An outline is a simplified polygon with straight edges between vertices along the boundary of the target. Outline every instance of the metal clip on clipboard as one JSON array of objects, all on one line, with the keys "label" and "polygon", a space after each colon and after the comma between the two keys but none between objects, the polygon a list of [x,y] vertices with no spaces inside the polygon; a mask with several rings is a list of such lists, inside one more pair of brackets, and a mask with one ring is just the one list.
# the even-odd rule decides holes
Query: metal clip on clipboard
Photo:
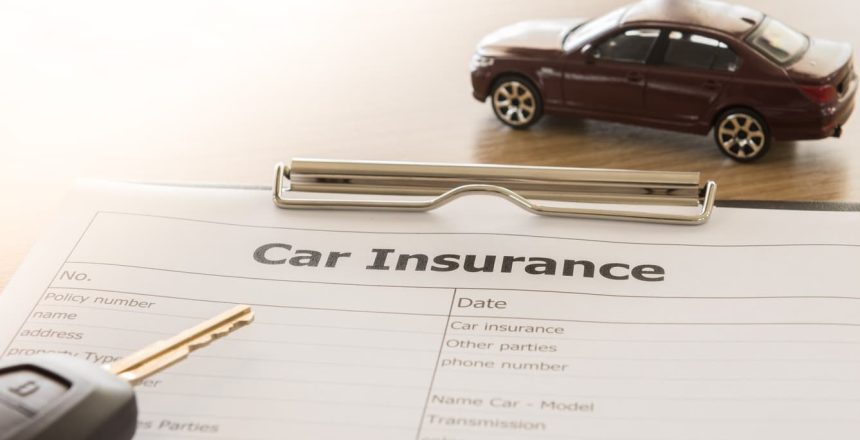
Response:
[{"label": "metal clip on clipboard", "polygon": [[[711,217],[717,184],[712,180],[699,187],[699,173],[525,166],[453,164],[368,161],[343,161],[312,159],[293,159],[289,165],[280,163],[276,166],[273,196],[276,207],[292,209],[328,209],[425,211],[435,209],[465,194],[490,194],[502,197],[534,214],[554,216],[621,220],[670,224],[693,225],[703,224]],[[698,206],[698,212],[691,214],[666,213],[644,210],[619,210],[547,205],[537,201],[628,204]],[[286,198],[288,193],[364,194],[366,198]],[[373,198],[369,195],[404,196],[422,197],[415,200]]]}]

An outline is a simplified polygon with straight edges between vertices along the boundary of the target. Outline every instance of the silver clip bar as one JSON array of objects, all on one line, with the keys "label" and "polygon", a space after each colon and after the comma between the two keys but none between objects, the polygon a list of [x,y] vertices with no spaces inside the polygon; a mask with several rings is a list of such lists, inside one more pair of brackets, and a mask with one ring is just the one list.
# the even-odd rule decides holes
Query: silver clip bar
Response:
[{"label": "silver clip bar", "polygon": [[[715,199],[716,183],[708,180],[703,187],[699,187],[699,173],[523,166],[450,164],[370,161],[341,161],[317,159],[293,159],[289,166],[281,163],[276,166],[273,197],[276,207],[293,209],[356,209],[425,211],[437,208],[465,194],[476,193],[500,196],[530,212],[542,215],[694,225],[705,223],[711,215]],[[536,200],[570,202],[698,206],[698,213],[683,214],[554,206],[537,203]],[[390,200],[367,198],[320,199],[283,197],[285,193],[305,193],[368,194],[399,196],[430,196],[420,200]]]}]

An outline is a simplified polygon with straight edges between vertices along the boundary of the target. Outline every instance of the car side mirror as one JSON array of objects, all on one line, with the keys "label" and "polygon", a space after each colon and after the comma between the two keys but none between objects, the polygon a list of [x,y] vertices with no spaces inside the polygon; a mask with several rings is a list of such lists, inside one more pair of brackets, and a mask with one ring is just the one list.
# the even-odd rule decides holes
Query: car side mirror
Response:
[{"label": "car side mirror", "polygon": [[591,45],[592,44],[586,44],[581,50],[581,52],[584,56],[587,64],[594,64],[595,60],[600,58],[602,54],[598,48]]}]

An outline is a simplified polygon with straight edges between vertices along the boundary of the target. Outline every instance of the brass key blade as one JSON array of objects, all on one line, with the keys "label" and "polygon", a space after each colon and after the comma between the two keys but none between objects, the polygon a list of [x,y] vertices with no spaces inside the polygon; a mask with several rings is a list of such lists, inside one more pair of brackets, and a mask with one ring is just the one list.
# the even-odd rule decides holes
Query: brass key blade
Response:
[{"label": "brass key blade", "polygon": [[190,352],[207,345],[212,341],[252,322],[254,315],[250,307],[246,305],[239,305],[191,328],[183,331],[168,339],[156,342],[105,367],[110,371],[133,385],[137,385],[148,377],[186,358]]}]

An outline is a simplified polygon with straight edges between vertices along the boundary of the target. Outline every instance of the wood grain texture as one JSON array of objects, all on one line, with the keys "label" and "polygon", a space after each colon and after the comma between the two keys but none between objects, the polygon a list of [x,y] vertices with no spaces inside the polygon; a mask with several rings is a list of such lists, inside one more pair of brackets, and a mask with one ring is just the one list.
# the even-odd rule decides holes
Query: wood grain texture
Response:
[{"label": "wood grain texture", "polygon": [[[76,178],[269,185],[272,164],[295,156],[701,171],[705,178],[718,180],[721,199],[808,200],[860,201],[860,156],[856,115],[846,124],[844,138],[774,144],[764,161],[744,166],[721,156],[710,138],[572,118],[547,117],[529,131],[512,131],[496,121],[488,106],[471,99],[467,64],[479,38],[499,26],[527,18],[595,16],[623,3],[618,1],[482,0],[361,1],[267,2],[153,1],[130,5],[117,2],[36,0],[0,5],[0,196],[3,206],[0,218],[0,285],[4,285],[35,241],[53,219],[62,219],[57,203]],[[855,23],[860,4],[835,0],[807,1],[744,1],[812,35],[860,44],[860,30]]]}]

